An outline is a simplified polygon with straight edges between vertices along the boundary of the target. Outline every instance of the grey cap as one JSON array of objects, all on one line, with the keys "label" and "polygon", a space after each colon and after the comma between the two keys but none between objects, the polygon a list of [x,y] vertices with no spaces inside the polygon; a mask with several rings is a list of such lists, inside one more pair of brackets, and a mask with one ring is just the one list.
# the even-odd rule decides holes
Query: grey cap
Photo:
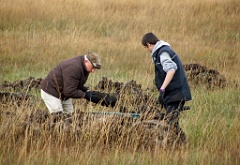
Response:
[{"label": "grey cap", "polygon": [[101,68],[101,61],[98,54],[94,52],[88,52],[87,56],[86,54],[87,59],[91,62],[94,68],[99,69]]}]

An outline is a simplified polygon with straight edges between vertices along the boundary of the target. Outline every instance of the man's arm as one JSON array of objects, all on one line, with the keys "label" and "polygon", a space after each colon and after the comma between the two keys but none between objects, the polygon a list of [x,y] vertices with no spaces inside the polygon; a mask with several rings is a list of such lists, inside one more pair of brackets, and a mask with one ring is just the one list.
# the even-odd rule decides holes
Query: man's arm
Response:
[{"label": "man's arm", "polygon": [[160,54],[160,60],[162,67],[163,65],[163,70],[167,73],[164,81],[161,87],[160,88],[160,89],[165,90],[168,85],[171,81],[172,80],[176,70],[177,70],[177,66],[175,62],[173,61],[172,60],[169,54],[170,53],[164,52]]}]

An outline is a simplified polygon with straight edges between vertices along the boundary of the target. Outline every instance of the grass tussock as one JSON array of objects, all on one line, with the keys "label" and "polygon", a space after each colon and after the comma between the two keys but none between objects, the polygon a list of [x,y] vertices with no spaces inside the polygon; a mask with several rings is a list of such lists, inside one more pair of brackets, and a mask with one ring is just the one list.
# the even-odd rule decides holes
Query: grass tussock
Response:
[{"label": "grass tussock", "polygon": [[[219,71],[228,80],[240,82],[238,75],[240,58],[238,54],[240,50],[240,29],[239,25],[240,19],[240,3],[236,0],[204,0],[160,1],[94,0],[90,1],[86,0],[44,0],[36,1],[32,0],[10,1],[0,0],[0,84],[5,80],[12,81],[26,78],[30,76],[39,77],[45,77],[49,70],[62,60],[78,54],[84,54],[89,51],[96,51],[102,58],[103,68],[90,76],[87,84],[92,87],[103,77],[125,82],[134,79],[145,88],[154,88],[153,81],[154,74],[150,56],[143,48],[141,44],[141,37],[147,32],[152,31],[160,38],[170,43],[173,48],[180,56],[184,64],[197,63]],[[65,130],[60,125],[58,130],[51,130],[47,127],[31,126],[21,121],[26,121],[36,110],[45,108],[40,98],[35,99],[32,107],[27,104],[18,105],[15,101],[9,104],[1,102],[0,107],[1,112],[0,123],[0,164],[130,164],[208,164],[240,164],[239,152],[240,140],[238,133],[240,128],[239,119],[240,115],[239,110],[239,89],[233,86],[228,86],[223,89],[208,90],[200,85],[192,87],[193,101],[188,102],[192,109],[181,115],[180,124],[187,136],[187,145],[178,150],[161,150],[157,146],[141,148],[139,144],[147,144],[149,137],[147,136],[141,140],[139,134],[124,127],[124,133],[120,135],[115,135],[115,129],[119,128],[117,123],[112,123],[115,127],[108,125],[100,126],[94,122],[80,135],[76,137],[77,126],[76,120],[72,130]],[[93,107],[76,102],[76,108],[91,111]],[[17,112],[14,118],[9,117],[5,112]],[[100,111],[108,111],[109,109],[98,106],[95,110]],[[18,130],[18,126],[26,124],[23,130]],[[119,110],[112,108],[113,112]],[[109,137],[116,138],[111,141]],[[34,95],[39,96],[38,91]]]}]

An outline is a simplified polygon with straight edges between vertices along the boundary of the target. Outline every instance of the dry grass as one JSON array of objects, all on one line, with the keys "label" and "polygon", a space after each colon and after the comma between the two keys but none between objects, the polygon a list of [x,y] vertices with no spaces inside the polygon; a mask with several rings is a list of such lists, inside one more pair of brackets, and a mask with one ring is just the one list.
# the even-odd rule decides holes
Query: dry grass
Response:
[{"label": "dry grass", "polygon": [[[90,50],[96,51],[102,58],[103,68],[91,76],[87,84],[93,86],[104,76],[117,81],[128,81],[132,79],[143,85],[143,88],[153,87],[152,81],[154,74],[150,56],[143,48],[141,44],[141,36],[150,31],[155,33],[162,39],[169,42],[181,58],[184,64],[191,63],[198,63],[217,70],[229,80],[240,81],[238,74],[240,70],[238,66],[240,59],[239,53],[240,49],[240,4],[238,0],[215,0],[151,1],[123,0],[119,1],[103,0],[55,0],[47,1],[23,0],[19,1],[9,0],[0,0],[0,83],[4,80],[14,81],[20,79],[24,79],[30,76],[39,77],[44,77],[52,67],[62,60],[77,54],[84,54]],[[8,120],[11,129],[5,134],[0,143],[1,148],[0,159],[1,164],[240,164],[239,152],[240,140],[238,135],[239,125],[239,91],[230,87],[224,90],[208,91],[200,87],[192,90],[194,100],[189,103],[193,110],[182,115],[181,124],[188,137],[188,145],[179,151],[164,151],[156,149],[153,153],[145,149],[135,152],[133,143],[128,144],[133,148],[119,149],[119,144],[109,150],[104,150],[100,142],[97,146],[83,143],[81,139],[75,139],[73,134],[68,139],[66,134],[60,134],[56,141],[52,141],[52,137],[46,133],[42,133],[38,140],[26,131],[19,143],[11,136],[16,134],[15,126],[19,124],[17,119]],[[31,111],[44,107],[38,99],[34,108],[28,106],[16,107],[1,104],[1,112],[7,110],[18,111],[18,118],[23,117]],[[1,122],[1,136],[5,123]],[[71,145],[66,145],[65,140],[71,140]],[[82,108],[80,104],[75,106]]]},{"label": "dry grass", "polygon": [[76,1],[72,0],[62,1],[43,1],[37,2],[30,0],[26,0],[17,2],[9,1],[1,1],[1,68],[2,72],[7,74],[0,75],[2,80],[8,79],[10,81],[31,75],[37,77],[43,77],[56,64],[61,60],[77,54],[85,54],[88,50],[93,50],[99,53],[102,57],[104,67],[102,71],[96,75],[99,78],[104,75],[122,79],[129,77],[133,77],[142,82],[142,77],[148,73],[153,74],[151,66],[151,60],[148,54],[143,50],[140,42],[142,35],[149,31],[156,33],[160,38],[169,42],[182,58],[184,63],[198,62],[214,69],[219,70],[228,77],[235,79],[238,72],[238,68],[237,61],[240,59],[236,52],[239,52],[239,3],[235,0],[227,1],[223,0],[213,1],[187,1],[159,2],[117,1]]}]

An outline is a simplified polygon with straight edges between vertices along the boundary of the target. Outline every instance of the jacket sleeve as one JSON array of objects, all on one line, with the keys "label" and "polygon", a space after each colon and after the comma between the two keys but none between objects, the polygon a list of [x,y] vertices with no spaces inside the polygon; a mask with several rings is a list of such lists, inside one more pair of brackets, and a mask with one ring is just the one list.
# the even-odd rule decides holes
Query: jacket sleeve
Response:
[{"label": "jacket sleeve", "polygon": [[80,80],[81,75],[81,71],[80,73],[75,73],[77,72],[75,66],[69,66],[68,68],[64,68],[63,72],[62,70],[63,82],[63,92],[66,97],[73,98],[81,98],[85,97],[85,92],[82,92],[84,91],[78,89],[78,85]]},{"label": "jacket sleeve", "polygon": [[171,58],[168,52],[162,52],[160,55],[160,61],[163,67],[163,69],[166,73],[170,70],[174,70],[175,71],[177,70],[177,66],[176,64]]}]

